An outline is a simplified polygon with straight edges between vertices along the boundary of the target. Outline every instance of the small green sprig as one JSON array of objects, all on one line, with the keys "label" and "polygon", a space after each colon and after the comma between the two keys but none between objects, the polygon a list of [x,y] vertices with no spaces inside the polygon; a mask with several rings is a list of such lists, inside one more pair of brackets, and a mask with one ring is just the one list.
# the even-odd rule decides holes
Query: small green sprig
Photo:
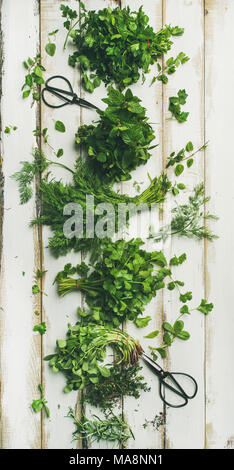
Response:
[{"label": "small green sprig", "polygon": [[39,332],[41,334],[39,335],[44,335],[46,332],[46,324],[45,322],[41,322],[41,323],[34,326],[33,331]]},{"label": "small green sprig", "polygon": [[32,59],[30,57],[22,63],[27,71],[27,75],[25,77],[25,81],[22,87],[23,94],[23,98],[27,98],[31,93],[33,98],[32,105],[33,105],[35,101],[40,101],[40,93],[41,85],[44,84],[43,73],[45,70],[41,63],[41,59],[40,55],[38,55]]},{"label": "small green sprig", "polygon": [[168,75],[174,74],[179,65],[185,64],[188,60],[190,60],[188,56],[183,52],[180,52],[175,58],[171,57],[167,60],[165,65],[163,68],[158,62],[157,65],[158,71],[158,75],[154,76],[152,80],[151,85],[156,81],[156,80],[161,81],[165,84],[168,83]]},{"label": "small green sprig", "polygon": [[45,413],[48,418],[50,417],[50,411],[47,405],[45,405],[49,402],[45,400],[44,391],[44,389],[40,383],[38,386],[41,396],[41,398],[33,401],[31,406],[34,411],[35,412],[39,412],[43,410],[44,408]]},{"label": "small green sprig", "polygon": [[184,148],[183,148],[178,152],[172,152],[168,158],[168,162],[167,163],[166,168],[169,168],[175,165],[175,176],[179,176],[183,173],[184,169],[184,165],[180,162],[185,162],[186,160],[187,168],[189,168],[193,165],[194,161],[194,156],[207,148],[208,142],[201,146],[196,150],[194,152],[194,147],[192,142],[190,141],[189,141]]},{"label": "small green sprig", "polygon": [[48,42],[45,47],[45,50],[49,56],[53,57],[55,55],[56,49],[56,45],[53,41],[52,43],[51,41],[52,36],[55,41],[56,37],[56,33],[57,34],[59,30],[57,29],[48,34]]},{"label": "small green sprig", "polygon": [[204,208],[206,203],[209,202],[210,198],[205,196],[204,182],[194,187],[194,192],[189,198],[188,203],[180,205],[178,204],[172,210],[172,218],[171,223],[162,228],[157,234],[151,234],[149,238],[153,238],[157,242],[163,240],[165,241],[169,236],[175,236],[202,239],[207,239],[211,241],[218,238],[206,225],[206,221],[210,220],[217,221],[218,217],[210,213],[206,213]]},{"label": "small green sprig", "polygon": [[[152,355],[155,361],[158,358],[157,353],[163,358],[166,358],[167,354],[168,347],[170,347],[176,338],[178,338],[184,341],[188,340],[190,337],[190,333],[184,329],[184,322],[181,318],[185,315],[190,315],[194,311],[199,311],[205,315],[207,315],[212,311],[214,306],[213,303],[208,303],[206,299],[202,299],[200,304],[195,308],[191,309],[186,303],[180,309],[180,313],[173,325],[168,322],[163,322],[162,327],[164,331],[163,338],[163,343],[159,347],[155,347],[149,346]],[[180,295],[181,302],[186,302],[192,299],[191,291]]]},{"label": "small green sprig", "polygon": [[106,413],[104,419],[102,419],[95,415],[91,417],[95,419],[89,419],[83,415],[81,419],[77,419],[74,412],[72,408],[69,409],[68,417],[71,417],[76,427],[75,431],[73,432],[73,436],[74,440],[78,440],[86,438],[91,440],[91,442],[98,442],[101,440],[107,441],[114,442],[118,444],[123,448],[129,438],[134,438],[133,432],[130,427],[125,421],[122,415],[117,416],[112,413]]},{"label": "small green sprig", "polygon": [[189,112],[187,112],[181,111],[181,105],[185,105],[186,101],[188,95],[185,90],[186,89],[182,89],[178,91],[177,96],[170,97],[169,100],[169,111],[171,111],[173,117],[180,123],[182,123],[186,121],[189,114]]}]

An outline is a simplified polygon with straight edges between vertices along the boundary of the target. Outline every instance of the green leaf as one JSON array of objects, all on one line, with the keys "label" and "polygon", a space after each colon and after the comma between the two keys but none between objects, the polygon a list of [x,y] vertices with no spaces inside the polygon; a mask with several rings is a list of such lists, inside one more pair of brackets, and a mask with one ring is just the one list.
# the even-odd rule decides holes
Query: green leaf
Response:
[{"label": "green leaf", "polygon": [[51,44],[50,42],[46,44],[45,49],[48,55],[50,56],[54,56],[56,51],[56,44],[52,43]]},{"label": "green leaf", "polygon": [[146,336],[144,336],[144,338],[151,339],[152,338],[156,338],[154,337],[158,336],[159,332],[159,330],[156,330],[150,333]]},{"label": "green leaf", "polygon": [[204,299],[202,299],[201,303],[197,308],[197,310],[201,312],[205,315],[207,315],[213,310],[214,304],[212,303],[206,303],[208,302]]},{"label": "green leaf", "polygon": [[38,332],[42,335],[45,334],[46,330],[46,324],[47,323],[43,322],[39,324],[34,326],[33,331],[37,331]]},{"label": "green leaf", "polygon": [[189,141],[186,145],[186,151],[189,152],[193,151],[194,149],[194,147],[191,141]]},{"label": "green leaf", "polygon": [[27,98],[30,94],[30,90],[25,90],[23,93],[23,98]]},{"label": "green leaf", "polygon": [[58,121],[55,122],[55,129],[60,132],[63,133],[67,130],[66,129],[65,126],[63,122],[58,120]]},{"label": "green leaf", "polygon": [[191,158],[187,160],[187,167],[190,168],[193,164],[194,160],[195,159]]},{"label": "green leaf", "polygon": [[179,176],[184,170],[184,166],[182,164],[178,164],[177,166],[176,164],[175,171],[176,176]]},{"label": "green leaf", "polygon": [[57,340],[57,346],[61,349],[65,348],[67,344],[68,343],[64,340]]},{"label": "green leaf", "polygon": [[167,322],[164,322],[162,326],[164,330],[165,330],[173,334],[174,332],[174,330],[171,324]]},{"label": "green leaf", "polygon": [[135,321],[136,326],[140,328],[146,327],[151,320],[151,317],[149,316],[148,316],[141,318],[137,318]]},{"label": "green leaf", "polygon": [[98,366],[98,368],[100,372],[103,377],[110,377],[110,370],[108,368],[104,367]]},{"label": "green leaf", "polygon": [[57,151],[56,155],[58,159],[59,158],[62,156],[63,156],[64,152],[65,151],[61,148]]}]

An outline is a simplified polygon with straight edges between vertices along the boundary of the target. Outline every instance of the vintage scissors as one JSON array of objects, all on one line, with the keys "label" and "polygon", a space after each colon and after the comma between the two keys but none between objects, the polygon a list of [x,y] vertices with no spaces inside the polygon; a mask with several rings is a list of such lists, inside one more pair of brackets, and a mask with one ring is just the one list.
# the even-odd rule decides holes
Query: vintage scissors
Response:
[{"label": "vintage scissors", "polygon": [[[143,352],[141,357],[153,368],[154,372],[159,378],[159,391],[160,397],[165,404],[171,407],[175,408],[179,408],[185,406],[188,402],[188,400],[194,398],[197,393],[198,387],[196,380],[190,375],[185,373],[173,372],[164,371],[158,364]],[[190,382],[190,386],[192,386],[192,393],[187,393],[181,383],[181,379],[185,379]],[[170,396],[173,394],[177,396],[178,402],[177,404],[173,404],[167,399],[165,394],[169,392]]]},{"label": "vintage scissors", "polygon": [[[84,107],[98,110],[99,108],[93,104],[83,99],[78,97],[76,93],[74,93],[72,86],[68,79],[63,76],[56,75],[46,79],[45,86],[42,91],[42,99],[44,103],[48,106],[52,108],[60,108],[64,106],[69,105],[75,104]],[[63,81],[67,84],[69,89],[61,89],[51,85],[51,80],[59,79]],[[64,101],[64,103],[55,105],[50,103],[45,97],[46,93],[50,93],[56,97],[60,100]]]}]

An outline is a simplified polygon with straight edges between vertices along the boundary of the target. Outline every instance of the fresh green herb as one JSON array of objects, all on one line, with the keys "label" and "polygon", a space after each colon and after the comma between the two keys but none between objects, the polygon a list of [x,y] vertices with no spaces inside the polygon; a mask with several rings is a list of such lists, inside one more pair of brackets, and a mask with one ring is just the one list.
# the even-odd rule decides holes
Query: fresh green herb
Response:
[{"label": "fresh green herb", "polygon": [[29,57],[26,62],[25,60],[23,63],[24,66],[27,71],[27,75],[25,77],[25,81],[22,87],[23,94],[23,98],[27,98],[32,92],[33,103],[40,100],[40,89],[42,84],[44,84],[43,73],[45,70],[41,63],[41,59],[40,55],[35,56],[33,59]]},{"label": "fresh green herb", "polygon": [[189,196],[189,200],[187,204],[177,205],[172,211],[172,220],[170,224],[164,227],[155,235],[150,234],[156,241],[165,240],[170,236],[176,235],[182,237],[203,239],[205,238],[211,241],[218,238],[204,223],[208,220],[218,220],[218,217],[209,213],[204,213],[204,206],[210,199],[210,197],[205,197],[204,183],[202,183],[195,187],[193,195]]},{"label": "fresh green herb", "polygon": [[[75,173],[71,169],[61,163],[52,161],[46,158],[45,157],[43,151],[36,148],[33,151],[33,161],[31,162],[25,161],[21,162],[22,167],[20,171],[15,173],[11,177],[17,181],[19,186],[20,204],[24,204],[28,202],[31,198],[33,193],[32,185],[35,177],[40,175],[51,165],[57,165],[65,169],[70,172]],[[45,181],[48,175],[48,173],[45,177]]]},{"label": "fresh green herb", "polygon": [[40,333],[40,335],[44,335],[46,331],[46,324],[45,322],[41,322],[40,324],[34,326],[33,331],[36,331]]},{"label": "fresh green herb", "polygon": [[181,65],[185,63],[189,60],[189,58],[184,52],[180,52],[177,56],[176,58],[170,57],[166,62],[165,67],[164,65],[163,69],[159,63],[157,63],[158,72],[160,72],[155,76],[153,78],[151,84],[152,84],[157,80],[161,81],[165,84],[168,83],[168,75],[174,74],[176,70],[181,63]]},{"label": "fresh green herb", "polygon": [[117,416],[112,413],[106,414],[104,420],[93,414],[93,420],[89,419],[83,415],[81,419],[77,419],[74,412],[70,407],[69,412],[67,416],[72,418],[76,427],[76,429],[73,433],[74,440],[78,440],[88,438],[93,442],[98,442],[101,440],[119,443],[119,445],[123,448],[129,438],[135,438],[130,427],[123,419],[122,415]]},{"label": "fresh green herb", "polygon": [[145,164],[150,156],[149,150],[155,147],[150,145],[155,136],[152,128],[148,122],[145,108],[140,105],[140,99],[133,95],[129,88],[124,95],[119,91],[110,86],[108,88],[108,97],[101,100],[108,105],[105,111],[97,111],[100,117],[96,126],[92,125],[84,125],[79,128],[76,137],[76,143],[83,146],[87,152],[89,160],[93,167],[93,173],[97,173],[102,181],[104,177],[110,183],[116,181],[127,180],[131,178],[130,172],[141,164]]},{"label": "fresh green herb", "polygon": [[53,35],[54,41],[59,30],[57,29],[48,34],[48,42],[45,47],[45,49],[48,55],[53,56],[55,55],[56,49],[56,44],[52,42],[51,43],[51,38]]},{"label": "fresh green herb", "polygon": [[[52,151],[54,155],[58,158],[61,158],[59,157],[63,156],[64,152],[62,148],[58,149],[58,151],[55,150],[49,142],[48,140],[49,138],[48,133],[48,129],[46,128],[42,129],[42,131],[41,131],[39,126],[37,126],[35,130],[33,132],[34,136],[43,138],[43,142],[47,144]],[[64,168],[68,169],[70,172],[71,170],[64,166]]]},{"label": "fresh green herb", "polygon": [[45,357],[44,360],[48,360],[54,372],[62,371],[65,376],[67,385],[63,390],[67,393],[73,390],[80,390],[90,384],[104,383],[102,377],[107,378],[111,376],[110,364],[105,366],[101,364],[106,356],[106,348],[111,346],[117,355],[117,365],[121,363],[126,366],[130,366],[137,363],[140,355],[142,354],[142,349],[138,341],[134,339],[126,333],[118,329],[113,329],[92,323],[82,324],[78,322],[73,326],[68,324],[67,340],[57,340],[57,349],[56,353]]},{"label": "fresh green herb", "polygon": [[36,284],[35,283],[32,287],[32,293],[35,295],[39,293],[41,293],[47,296],[47,294],[40,289],[40,287]]},{"label": "fresh green herb", "polygon": [[75,268],[70,265],[66,265],[65,269],[56,276],[59,296],[63,296],[72,291],[81,291],[86,294],[86,303],[91,308],[90,317],[100,322],[104,322],[111,325],[118,326],[125,319],[135,321],[138,327],[144,327],[149,322],[150,317],[142,318],[138,318],[142,313],[145,307],[156,294],[158,290],[164,287],[164,278],[172,273],[167,265],[166,259],[161,251],[155,251],[150,253],[140,248],[143,243],[141,239],[127,241],[119,240],[114,243],[108,240],[104,240],[99,250],[96,254],[97,258],[96,262],[89,266],[92,268],[86,277],[76,278],[68,277],[72,274],[79,273],[80,264]]},{"label": "fresh green herb", "polygon": [[61,5],[60,4],[60,8],[62,12],[62,17],[65,18],[66,18],[66,20],[63,24],[64,26],[68,31],[65,41],[64,46],[65,49],[69,36],[71,36],[72,37],[74,33],[74,31],[73,31],[76,25],[78,24],[79,20],[77,20],[78,15],[76,11],[69,8],[69,6]]},{"label": "fresh green herb", "polygon": [[34,313],[35,315],[40,316],[40,312],[37,310],[35,310]]},{"label": "fresh green herb", "polygon": [[21,162],[23,168],[18,172],[11,176],[18,182],[19,186],[20,202],[22,204],[26,203],[31,198],[33,193],[32,184],[35,176],[38,175],[46,169],[50,166],[44,157],[43,153],[38,150],[39,149],[34,149],[33,154],[34,159],[32,163],[27,161]]},{"label": "fresh green herb", "polygon": [[45,400],[44,391],[44,390],[41,384],[38,385],[38,386],[41,396],[41,398],[33,401],[31,406],[34,411],[35,412],[39,412],[43,410],[41,409],[44,409],[47,417],[49,418],[50,416],[50,411],[46,404],[49,403]]},{"label": "fresh green herb", "polygon": [[[53,180],[51,181],[43,180],[40,187],[43,204],[41,217],[31,223],[39,223],[49,225],[55,234],[49,240],[49,246],[55,257],[62,255],[73,249],[76,251],[96,249],[100,241],[97,237],[93,238],[89,236],[88,228],[86,222],[87,211],[86,200],[87,195],[94,195],[95,220],[94,218],[95,226],[102,217],[96,213],[96,206],[100,203],[111,203],[115,213],[115,221],[113,225],[113,234],[120,228],[118,222],[119,204],[124,203],[128,204],[132,203],[137,206],[141,204],[152,204],[164,202],[167,193],[171,188],[171,184],[166,175],[162,174],[159,178],[150,179],[150,185],[143,193],[132,198],[126,195],[122,195],[113,191],[110,186],[100,181],[97,175],[93,174],[88,165],[84,165],[80,158],[76,163],[76,170],[74,174],[74,185],[70,184],[64,185],[60,182]],[[72,202],[79,203],[83,210],[83,224],[86,237],[82,238],[78,237],[68,238],[64,237],[63,226],[68,217],[63,215],[63,210],[65,205]],[[130,214],[128,209],[126,216],[128,222]]]},{"label": "fresh green herb", "polygon": [[[93,92],[94,88],[100,85],[101,79],[105,84],[116,83],[121,90],[138,81],[142,71],[142,79],[150,69],[150,65],[154,64],[161,56],[170,50],[172,43],[171,36],[179,36],[183,34],[183,28],[166,26],[156,33],[148,24],[149,18],[143,11],[141,6],[137,12],[132,12],[129,7],[125,8],[107,8],[97,11],[86,11],[85,6],[81,5],[81,18],[79,22],[77,13],[61,4],[62,16],[66,18],[64,25],[68,32],[65,42],[65,46],[70,35],[77,50],[69,58],[69,64],[73,66],[78,64],[81,69],[84,87],[89,92]],[[91,72],[90,76],[87,75],[87,70]]]},{"label": "fresh green herb", "polygon": [[37,269],[36,275],[37,279],[38,279],[42,278],[47,271],[48,270],[43,270]]},{"label": "fresh green herb", "polygon": [[125,367],[121,365],[116,365],[110,368],[110,376],[108,377],[100,376],[98,383],[90,383],[86,385],[82,401],[89,403],[95,407],[99,407],[106,411],[112,409],[118,402],[122,396],[131,396],[136,399],[139,398],[141,391],[149,391],[149,389],[143,381],[144,380],[143,376],[137,374],[143,369],[137,364],[136,364]]},{"label": "fresh green herb", "polygon": [[61,121],[57,120],[55,123],[55,129],[60,132],[62,133],[66,132],[66,129],[64,123]]},{"label": "fresh green herb", "polygon": [[170,97],[169,100],[169,110],[179,123],[185,122],[186,121],[189,114],[189,112],[185,112],[181,111],[181,105],[185,105],[187,97],[188,96],[185,90],[185,89],[178,91],[177,96]]},{"label": "fresh green herb", "polygon": [[11,132],[11,130],[16,131],[18,127],[17,126],[13,126],[9,125],[11,126],[5,126],[4,133],[6,134],[10,134]]},{"label": "fresh green herb", "polygon": [[[168,158],[168,162],[166,168],[176,165],[175,169],[175,173],[177,177],[178,176],[184,171],[184,165],[179,162],[184,161],[186,161],[187,165],[188,169],[189,168],[193,165],[194,161],[194,156],[199,152],[205,150],[208,144],[208,142],[207,142],[195,151],[193,153],[194,147],[191,141],[190,141],[186,144],[185,148],[182,148],[178,153],[172,152]],[[187,152],[190,155],[186,155]]]},{"label": "fresh green herb", "polygon": [[[209,303],[204,299],[202,299],[200,304],[197,308],[190,309],[186,303],[180,309],[180,314],[173,325],[168,322],[163,322],[162,326],[164,330],[163,340],[163,344],[158,347],[154,347],[150,346],[153,358],[156,360],[157,356],[155,352],[159,353],[162,358],[165,358],[167,354],[167,350],[172,344],[176,337],[184,341],[189,340],[190,336],[189,332],[184,329],[184,321],[180,319],[185,315],[191,315],[192,312],[197,310],[201,312],[205,315],[209,314],[213,309],[214,306],[213,303]],[[180,295],[180,301],[185,302],[190,301],[192,297],[191,292],[189,292]]]}]

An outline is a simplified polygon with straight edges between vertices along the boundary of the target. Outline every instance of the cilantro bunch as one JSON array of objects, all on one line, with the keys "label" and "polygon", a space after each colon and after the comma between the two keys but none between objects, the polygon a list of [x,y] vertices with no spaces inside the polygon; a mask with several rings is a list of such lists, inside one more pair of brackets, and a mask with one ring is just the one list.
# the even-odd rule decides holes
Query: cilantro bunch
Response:
[{"label": "cilantro bunch", "polygon": [[[177,26],[166,26],[156,33],[148,23],[149,19],[140,6],[139,11],[131,11],[129,7],[121,9],[118,7],[114,9],[107,8],[97,11],[87,11],[81,2],[81,21],[77,20],[77,13],[68,7],[61,5],[62,15],[66,20],[63,24],[68,31],[66,41],[68,37],[72,38],[76,50],[69,58],[69,64],[73,66],[78,64],[82,72],[83,85],[87,91],[92,92],[102,81],[106,84],[116,83],[121,91],[128,86],[138,81],[141,74],[144,80],[144,74],[148,73],[151,65],[170,50],[172,44],[171,37],[183,35],[184,29]],[[89,70],[91,74],[87,75]]]},{"label": "cilantro bunch", "polygon": [[92,384],[96,384],[102,381],[102,377],[110,377],[111,372],[110,365],[102,365],[106,355],[106,348],[110,346],[114,350],[118,357],[117,362],[118,364],[122,363],[126,366],[132,365],[138,362],[139,357],[143,351],[138,341],[134,339],[126,333],[117,329],[113,329],[91,323],[84,325],[78,322],[73,326],[68,324],[67,340],[57,340],[57,349],[56,353],[45,357],[44,360],[48,361],[54,372],[62,371],[66,378],[66,386],[64,390],[67,393],[73,390],[81,390],[87,385]]},{"label": "cilantro bunch", "polygon": [[[108,240],[104,240],[100,247],[97,260],[89,266],[84,263],[73,268],[70,264],[65,266],[64,270],[59,273],[56,278],[58,289],[58,293],[62,297],[72,291],[82,291],[86,296],[86,300],[87,304],[90,308],[90,312],[85,313],[80,311],[80,314],[88,320],[95,321],[106,324],[117,326],[125,320],[132,320],[139,326],[145,326],[151,317],[142,318],[138,318],[142,313],[145,307],[156,294],[158,290],[164,287],[164,278],[171,273],[167,265],[166,259],[161,251],[148,252],[140,248],[143,243],[141,239],[127,241],[119,240],[115,242]],[[80,278],[74,278],[69,276],[79,274]]]},{"label": "cilantro bunch", "polygon": [[101,100],[108,105],[105,111],[97,111],[100,117],[96,126],[92,125],[84,125],[79,128],[76,137],[76,143],[83,146],[87,152],[94,173],[98,174],[101,180],[105,180],[111,182],[131,179],[130,172],[140,165],[146,163],[150,156],[149,150],[155,147],[149,145],[155,137],[154,132],[148,121],[145,108],[140,105],[140,99],[133,95],[129,88],[124,94],[110,86],[108,88],[108,97]]}]

